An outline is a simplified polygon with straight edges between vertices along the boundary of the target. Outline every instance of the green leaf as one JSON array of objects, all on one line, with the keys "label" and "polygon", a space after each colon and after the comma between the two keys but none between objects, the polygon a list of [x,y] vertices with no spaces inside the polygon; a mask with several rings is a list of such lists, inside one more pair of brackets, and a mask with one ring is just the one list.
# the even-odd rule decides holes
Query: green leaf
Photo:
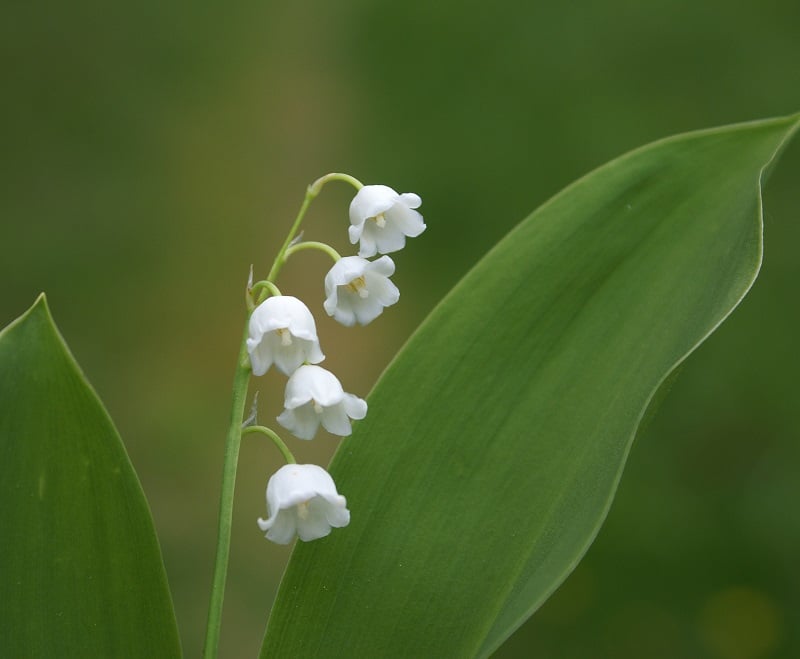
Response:
[{"label": "green leaf", "polygon": [[0,528],[4,537],[0,545],[0,635],[3,657],[100,657],[179,657],[180,649],[175,619],[156,536],[144,495],[118,435],[108,415],[61,338],[50,314],[43,295],[31,309],[0,333],[0,502]]},{"label": "green leaf", "polygon": [[762,255],[761,186],[764,171],[800,123],[800,115],[677,136],[636,150],[591,173],[545,204],[517,227],[474,268],[431,314],[380,379],[369,399],[370,414],[342,444],[330,468],[353,513],[350,526],[322,540],[296,546],[268,626],[262,657],[460,657],[489,655],[557,588],[585,553],[606,516],[630,448],[648,405],[669,374],[723,321],[750,288],[758,272]]}]

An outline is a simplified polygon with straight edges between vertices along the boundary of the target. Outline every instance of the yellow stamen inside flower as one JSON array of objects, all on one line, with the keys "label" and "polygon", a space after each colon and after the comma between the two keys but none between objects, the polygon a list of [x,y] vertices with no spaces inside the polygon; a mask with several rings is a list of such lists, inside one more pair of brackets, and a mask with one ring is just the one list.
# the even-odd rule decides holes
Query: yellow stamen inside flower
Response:
[{"label": "yellow stamen inside flower", "polygon": [[369,293],[366,287],[366,283],[363,275],[354,279],[347,284],[347,288],[353,292],[358,294],[362,299],[366,299],[368,297]]},{"label": "yellow stamen inside flower", "polygon": [[309,514],[309,501],[305,501],[297,504],[297,514],[299,518],[304,520],[308,518]]},{"label": "yellow stamen inside flower", "polygon": [[281,337],[281,346],[290,346],[292,343],[292,336],[287,328],[280,328],[274,331]]},{"label": "yellow stamen inside flower", "polygon": [[315,400],[313,400],[313,405],[314,409],[317,414],[321,414],[323,411],[323,407]]},{"label": "yellow stamen inside flower", "polygon": [[384,228],[386,224],[386,220],[383,212],[368,219],[375,222],[379,228]]}]

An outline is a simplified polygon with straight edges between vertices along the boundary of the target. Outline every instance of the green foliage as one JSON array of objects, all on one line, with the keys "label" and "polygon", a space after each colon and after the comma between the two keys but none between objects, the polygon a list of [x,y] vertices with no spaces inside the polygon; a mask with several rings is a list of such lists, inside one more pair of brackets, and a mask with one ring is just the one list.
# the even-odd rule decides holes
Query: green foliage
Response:
[{"label": "green foliage", "polygon": [[370,398],[370,413],[338,450],[331,470],[353,513],[350,527],[321,541],[296,546],[269,624],[261,656],[487,656],[557,588],[585,553],[605,517],[644,412],[668,375],[726,318],[752,285],[762,261],[761,187],[763,172],[800,122],[797,116],[678,136],[632,152],[585,177],[536,211],[481,261],[427,319],[380,380]]},{"label": "green foliage", "polygon": [[4,537],[0,547],[0,654],[9,657],[178,657],[180,652],[177,630],[157,540],[145,498],[119,437],[100,401],[85,379],[57,331],[42,295],[30,310],[0,334],[0,501],[0,528]]}]

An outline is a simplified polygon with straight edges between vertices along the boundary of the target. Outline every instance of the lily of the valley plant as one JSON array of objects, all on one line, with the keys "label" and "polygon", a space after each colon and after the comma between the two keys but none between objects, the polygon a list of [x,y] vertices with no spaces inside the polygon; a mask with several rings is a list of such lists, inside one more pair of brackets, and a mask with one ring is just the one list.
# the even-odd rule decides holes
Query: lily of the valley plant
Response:
[{"label": "lily of the valley plant", "polygon": [[[422,199],[414,193],[399,194],[387,185],[365,185],[347,174],[331,173],[309,185],[302,206],[265,279],[253,283],[252,273],[246,291],[248,319],[234,381],[232,422],[228,432],[220,510],[218,543],[204,655],[207,659],[217,654],[223,597],[229,552],[235,475],[242,435],[256,432],[270,438],[288,463],[271,476],[266,487],[267,519],[257,519],[259,529],[273,542],[286,545],[296,537],[306,542],[327,536],[333,528],[347,527],[351,514],[331,475],[322,466],[299,463],[275,429],[257,424],[255,402],[252,415],[242,423],[250,375],[262,376],[273,367],[287,376],[283,411],[275,417],[278,424],[301,440],[313,440],[321,427],[333,435],[348,436],[352,431],[352,423],[367,416],[367,401],[345,390],[338,377],[318,364],[325,360],[312,311],[297,297],[283,294],[276,284],[280,269],[298,251],[313,249],[326,253],[335,261],[324,279],[324,311],[344,326],[367,325],[399,300],[399,290],[390,279],[396,270],[393,260],[385,254],[404,248],[407,237],[418,236],[427,228],[418,209]],[[349,239],[352,244],[359,243],[358,255],[342,256],[328,244],[297,239],[298,231],[311,201],[319,194],[327,181],[342,180],[358,190],[349,207]]]}]

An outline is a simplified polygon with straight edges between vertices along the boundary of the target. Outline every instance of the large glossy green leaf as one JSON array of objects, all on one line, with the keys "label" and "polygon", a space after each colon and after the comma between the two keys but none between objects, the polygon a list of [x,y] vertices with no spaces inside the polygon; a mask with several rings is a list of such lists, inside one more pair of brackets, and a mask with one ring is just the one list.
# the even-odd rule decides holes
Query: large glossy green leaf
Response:
[{"label": "large glossy green leaf", "polygon": [[160,552],[145,498],[119,437],[99,399],[88,384],[55,327],[43,295],[29,311],[0,333],[0,544],[0,657],[80,658],[95,657],[180,657],[178,634]]},{"label": "large glossy green leaf", "polygon": [[383,375],[369,398],[370,414],[342,444],[331,467],[352,511],[352,523],[323,540],[296,546],[268,626],[262,657],[464,657],[489,655],[553,592],[583,556],[605,518],[631,445],[648,405],[669,373],[720,324],[744,296],[757,275],[762,255],[761,186],[764,171],[799,124],[800,115],[677,136],[636,150],[586,176],[538,209],[485,257],[438,306]]}]

